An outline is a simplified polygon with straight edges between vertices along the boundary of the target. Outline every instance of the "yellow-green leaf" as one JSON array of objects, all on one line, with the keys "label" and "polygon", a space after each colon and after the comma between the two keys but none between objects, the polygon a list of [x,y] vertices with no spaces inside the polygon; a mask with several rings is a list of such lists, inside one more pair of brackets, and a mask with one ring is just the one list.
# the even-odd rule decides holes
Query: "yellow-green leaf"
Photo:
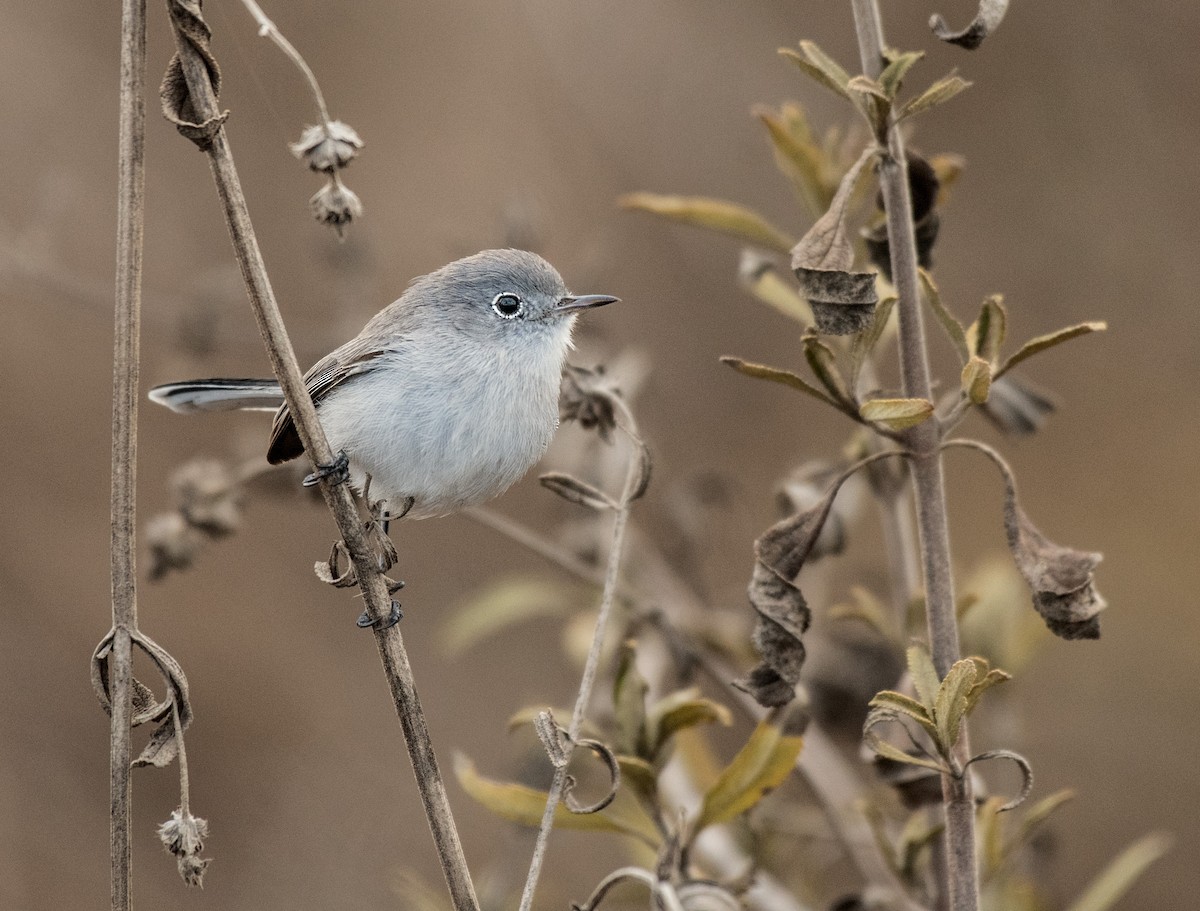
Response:
[{"label": "yellow-green leaf", "polygon": [[959,356],[961,363],[965,364],[969,361],[971,354],[964,327],[957,319],[942,303],[938,289],[929,273],[922,269],[919,273],[924,297],[930,306],[947,336],[954,346]]},{"label": "yellow-green leaf", "polygon": [[846,410],[852,411],[855,403],[837,365],[836,356],[831,348],[813,333],[807,333],[801,340],[806,359],[815,376],[819,379],[832,398]]},{"label": "yellow-green leaf", "polygon": [[786,120],[789,111],[785,108],[782,117],[768,108],[758,108],[754,111],[768,131],[778,168],[791,182],[797,193],[814,217],[818,217],[825,212],[832,197],[832,192],[823,177],[823,151],[816,145],[807,129],[802,136],[790,125],[793,121]]},{"label": "yellow-green leaf", "polygon": [[854,336],[851,348],[851,388],[857,388],[859,374],[864,363],[879,343],[888,327],[890,318],[897,300],[896,296],[889,296],[881,299],[874,311],[871,324],[863,331]]},{"label": "yellow-green leaf", "polygon": [[732,723],[732,714],[726,706],[701,696],[697,688],[688,688],[668,695],[655,704],[649,711],[646,724],[647,738],[652,756],[657,754],[666,741],[679,731],[696,725],[717,723],[726,726]]},{"label": "yellow-green leaf", "polygon": [[721,357],[720,361],[745,375],[778,383],[804,392],[840,410],[843,407],[824,392],[796,374],[786,370],[749,362],[733,357]]},{"label": "yellow-green leaf", "polygon": [[785,780],[792,770],[802,747],[802,736],[785,733],[780,723],[781,713],[775,711],[770,718],[759,723],[746,744],[735,756],[706,794],[695,828],[697,832],[706,826],[726,822],[749,810],[769,792]]},{"label": "yellow-green leaf", "polygon": [[1019,363],[1036,354],[1075,338],[1095,332],[1107,330],[1107,324],[1102,321],[1094,321],[1067,327],[1045,335],[1039,336],[1029,340],[1016,352],[1008,358],[996,373],[997,378]]},{"label": "yellow-green leaf", "polygon": [[919,701],[903,694],[893,691],[885,690],[878,693],[870,700],[869,705],[874,708],[885,708],[910,718],[916,722],[932,736],[937,736],[937,730],[932,716],[927,708]]},{"label": "yellow-green leaf", "polygon": [[[473,762],[462,753],[454,756],[455,775],[463,789],[474,799],[497,815],[523,826],[534,827],[540,825],[547,801],[547,793],[525,785],[497,781],[480,775]],[[653,822],[641,808],[636,798],[625,789],[620,789],[612,803],[598,813],[576,814],[560,803],[554,814],[554,825],[559,828],[618,833],[636,838],[651,846],[657,846],[661,839]]]},{"label": "yellow-green leaf", "polygon": [[621,754],[617,754],[616,758],[621,774],[621,780],[623,784],[628,784],[641,793],[649,797],[655,794],[657,787],[657,778],[655,770],[651,763],[640,757]]},{"label": "yellow-green leaf", "polygon": [[621,644],[617,670],[614,677],[613,694],[613,710],[617,729],[611,745],[616,752],[633,755],[642,755],[646,746],[645,711],[645,698],[648,685],[636,666],[636,643],[632,640],[627,640]]},{"label": "yellow-green leaf", "polygon": [[1089,885],[1083,894],[1070,906],[1069,911],[1109,911],[1151,864],[1165,854],[1171,845],[1171,839],[1165,833],[1150,833],[1128,847]]},{"label": "yellow-green leaf", "polygon": [[488,587],[476,593],[461,607],[454,611],[442,634],[443,646],[451,655],[459,655],[480,643],[487,641],[512,625],[544,617],[558,617],[570,614],[580,600],[580,590],[542,580],[514,577]]},{"label": "yellow-green leaf", "polygon": [[1022,819],[1019,831],[1009,851],[1026,842],[1034,831],[1039,827],[1060,807],[1075,797],[1075,792],[1070,789],[1062,789],[1040,800],[1026,811]]},{"label": "yellow-green leaf", "polygon": [[953,74],[935,82],[919,95],[912,98],[900,107],[895,118],[896,122],[923,112],[949,100],[970,86],[972,84]]},{"label": "yellow-green leaf", "polygon": [[922,645],[913,645],[906,651],[907,667],[919,698],[929,713],[933,718],[933,708],[941,682],[930,656]]},{"label": "yellow-green leaf", "polygon": [[983,303],[978,319],[967,331],[967,339],[969,350],[993,365],[997,364],[1002,344],[1006,336],[1007,326],[1007,314],[1001,295],[991,295]]},{"label": "yellow-green leaf", "polygon": [[990,391],[992,376],[990,364],[985,360],[977,356],[973,356],[962,369],[961,378],[961,389],[966,396],[974,405],[982,405],[987,402]]},{"label": "yellow-green leaf", "polygon": [[779,52],[817,82],[853,102],[857,101],[848,87],[850,79],[849,74],[835,61],[827,55],[812,41],[800,41],[800,53],[788,48],[781,48]]},{"label": "yellow-green leaf", "polygon": [[859,414],[864,420],[880,423],[893,430],[903,430],[917,425],[928,419],[933,413],[934,407],[931,401],[923,399],[906,399],[902,398],[888,399],[880,399],[868,400],[859,407]]},{"label": "yellow-green leaf", "polygon": [[784,315],[807,327],[813,325],[814,317],[809,303],[799,292],[794,281],[785,279],[767,258],[759,252],[749,248],[743,250],[739,266],[739,277],[744,287],[757,298]]},{"label": "yellow-green leaf", "polygon": [[969,659],[962,659],[954,664],[940,685],[934,704],[933,714],[938,730],[940,742],[944,752],[949,753],[957,742],[960,725],[967,706],[967,694],[975,683],[976,665]]},{"label": "yellow-green leaf", "polygon": [[636,192],[621,197],[618,202],[624,208],[644,211],[695,226],[717,231],[742,238],[758,245],[786,253],[794,246],[795,240],[768,222],[759,214],[737,203],[705,197],[662,195],[645,192]]},{"label": "yellow-green leaf", "polygon": [[888,98],[894,100],[902,85],[904,78],[913,65],[924,57],[924,52],[904,52],[891,59],[880,75],[878,81]]},{"label": "yellow-green leaf", "polygon": [[941,764],[935,760],[920,756],[915,756],[908,753],[881,737],[873,731],[864,731],[864,742],[872,750],[883,758],[902,763],[921,767],[941,772],[944,770]]}]

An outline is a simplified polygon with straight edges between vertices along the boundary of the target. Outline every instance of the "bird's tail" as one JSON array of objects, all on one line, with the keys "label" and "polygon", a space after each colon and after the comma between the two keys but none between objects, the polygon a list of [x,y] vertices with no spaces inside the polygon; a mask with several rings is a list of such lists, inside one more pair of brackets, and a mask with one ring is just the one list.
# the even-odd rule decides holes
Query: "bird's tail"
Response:
[{"label": "bird's tail", "polygon": [[283,402],[283,396],[279,385],[275,380],[214,378],[183,381],[156,386],[148,394],[151,400],[181,414],[200,411],[251,410],[276,410]]}]

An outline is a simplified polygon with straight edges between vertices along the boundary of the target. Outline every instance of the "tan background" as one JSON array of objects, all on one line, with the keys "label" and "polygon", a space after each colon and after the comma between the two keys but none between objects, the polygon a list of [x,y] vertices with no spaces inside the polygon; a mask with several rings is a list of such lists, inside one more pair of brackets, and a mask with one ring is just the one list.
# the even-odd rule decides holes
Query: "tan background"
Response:
[{"label": "tan background", "polygon": [[[347,175],[368,211],[343,247],[306,218],[305,199],[318,185],[285,150],[312,115],[301,82],[233,0],[213,0],[209,13],[225,75],[230,134],[269,267],[301,359],[308,362],[351,334],[414,275],[509,237],[531,211],[545,250],[576,290],[617,293],[626,303],[594,318],[580,360],[636,343],[655,363],[639,412],[661,466],[652,496],[697,468],[737,471],[747,499],[736,526],[741,542],[714,571],[730,600],[742,598],[751,534],[770,520],[770,483],[795,461],[836,449],[846,428],[805,400],[734,377],[715,362],[725,352],[785,365],[799,362],[793,328],[744,297],[734,283],[735,244],[615,210],[614,197],[631,189],[706,193],[749,202],[797,233],[808,223],[775,170],[750,106],[800,97],[823,126],[844,112],[775,56],[775,48],[809,36],[845,62],[856,58],[848,3],[653,1],[376,4],[274,3],[269,11],[317,71],[334,113],[361,131],[368,149]],[[934,7],[905,0],[884,4],[893,44],[932,49],[913,84],[957,66],[976,88],[921,123],[922,148],[962,152],[969,167],[944,216],[937,270],[946,298],[965,315],[990,291],[1005,292],[1018,338],[1083,319],[1108,318],[1113,331],[1036,362],[1028,374],[1061,394],[1067,406],[1038,438],[1004,444],[1020,474],[1026,506],[1052,538],[1107,553],[1099,584],[1111,603],[1101,643],[1053,643],[1013,687],[1029,722],[1014,738],[1038,770],[1038,794],[1071,784],[1080,797],[1062,816],[1055,887],[1069,897],[1125,843],[1153,828],[1174,832],[1176,847],[1120,907],[1191,909],[1198,891],[1197,687],[1195,386],[1198,87],[1195,46],[1200,14],[1192,4],[1017,4],[995,39],[975,54],[935,47],[923,24]],[[107,887],[107,727],[87,685],[87,657],[108,626],[107,512],[118,21],[114,4],[4,4],[0,42],[2,304],[0,430],[5,452],[0,597],[4,621],[0,731],[0,907],[33,910],[104,906]],[[140,906],[237,909],[395,906],[391,878],[408,864],[436,878],[432,852],[369,637],[353,630],[354,602],[317,586],[307,569],[331,539],[329,518],[297,497],[256,500],[239,537],[211,548],[192,572],[141,588],[141,624],[188,669],[199,718],[189,735],[196,810],[212,820],[214,865],[204,892],[185,893],[151,831],[176,803],[172,772],[136,775],[136,893]],[[408,526],[398,534],[409,586],[405,631],[438,746],[465,750],[502,774],[518,751],[501,736],[504,717],[530,698],[567,702],[575,684],[563,659],[530,653],[528,635],[511,634],[465,661],[447,662],[436,649],[442,609],[496,574],[544,565],[462,519]],[[263,375],[266,364],[239,288],[204,159],[159,118],[150,99],[143,384],[189,375]],[[167,474],[190,455],[252,453],[266,433],[260,415],[189,421],[149,408],[142,414],[139,497],[143,519],[165,507]],[[974,486],[974,461],[950,468],[956,555],[963,566],[1002,545],[994,481]],[[450,786],[472,863],[521,870],[528,847]],[[594,843],[567,834],[556,839],[543,908],[582,898],[592,883],[567,861]],[[565,514],[528,480],[500,503],[517,515]],[[150,80],[156,85],[171,44],[161,8],[151,3]],[[965,22],[971,3],[936,4],[938,11]]]}]

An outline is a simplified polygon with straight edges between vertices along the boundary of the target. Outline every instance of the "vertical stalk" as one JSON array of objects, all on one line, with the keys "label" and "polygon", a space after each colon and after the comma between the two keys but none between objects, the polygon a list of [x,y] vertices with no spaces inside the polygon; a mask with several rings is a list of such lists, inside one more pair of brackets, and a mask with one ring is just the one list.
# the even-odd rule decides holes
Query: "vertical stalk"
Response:
[{"label": "vertical stalk", "polygon": [[[933,660],[939,674],[943,676],[960,656],[942,464],[938,449],[942,433],[934,418],[911,429],[907,443],[914,454],[911,460],[924,581],[928,629]],[[900,364],[905,397],[932,399],[921,306],[916,246],[904,145],[900,132],[893,123],[889,130],[887,150],[881,161],[879,175],[885,207],[893,278],[898,294]],[[950,904],[953,911],[975,911],[980,903],[975,848],[973,796],[969,776],[944,776],[943,781]],[[884,38],[877,0],[852,0],[863,73],[877,79],[883,67]],[[967,730],[963,726],[957,748],[961,756],[968,752]]]},{"label": "vertical stalk", "polygon": [[114,634],[109,671],[111,691],[110,739],[110,806],[111,911],[128,911],[131,907],[131,721],[132,633],[137,624],[135,542],[135,497],[144,185],[145,0],[122,0],[118,169],[118,208],[113,378],[112,477],[110,508],[111,601]]}]

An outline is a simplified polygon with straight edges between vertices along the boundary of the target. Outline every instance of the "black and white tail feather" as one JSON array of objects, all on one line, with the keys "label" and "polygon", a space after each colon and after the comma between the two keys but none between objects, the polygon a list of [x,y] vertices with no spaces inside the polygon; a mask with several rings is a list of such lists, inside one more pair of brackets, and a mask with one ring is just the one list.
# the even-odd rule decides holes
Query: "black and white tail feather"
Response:
[{"label": "black and white tail feather", "polygon": [[148,394],[151,400],[178,413],[187,413],[237,410],[275,411],[285,402],[279,385],[275,380],[256,379],[214,378],[183,381],[161,385],[150,390]]}]

